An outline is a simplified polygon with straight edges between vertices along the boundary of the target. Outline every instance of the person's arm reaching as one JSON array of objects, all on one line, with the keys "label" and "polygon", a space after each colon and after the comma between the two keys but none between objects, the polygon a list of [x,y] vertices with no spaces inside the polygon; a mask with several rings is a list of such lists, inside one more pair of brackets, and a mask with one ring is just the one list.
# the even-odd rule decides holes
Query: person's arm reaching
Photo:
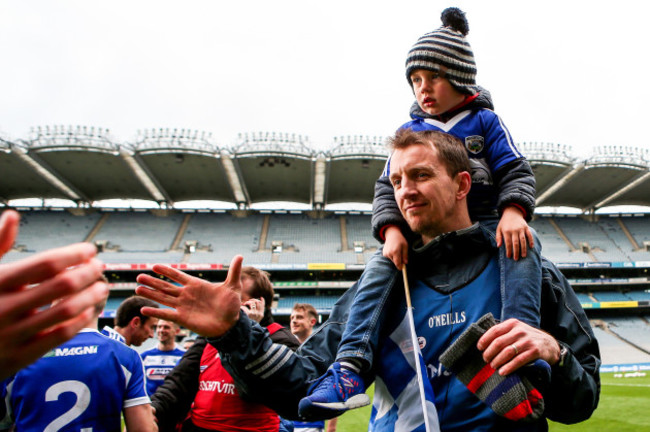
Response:
[{"label": "person's arm reaching", "polygon": [[184,420],[195,397],[198,390],[200,369],[200,360],[207,342],[202,336],[188,349],[179,362],[165,378],[164,382],[157,389],[155,393],[151,396],[152,404],[155,409],[155,414],[160,430],[174,432],[176,424]]},{"label": "person's arm reaching", "polygon": [[142,404],[130,407],[124,409],[125,428],[127,432],[154,432],[158,430],[155,422],[150,404]]},{"label": "person's arm reaching", "polygon": [[[96,304],[105,299],[108,293],[108,284],[98,281],[103,271],[103,264],[94,258],[97,252],[94,245],[87,243],[80,243],[60,248],[49,250],[19,261],[0,265],[0,379],[8,376],[36,360],[48,351],[71,338],[92,319],[93,309]],[[10,250],[18,231],[19,216],[15,211],[6,210],[0,219],[0,256]],[[54,306],[43,308],[60,299]]]}]

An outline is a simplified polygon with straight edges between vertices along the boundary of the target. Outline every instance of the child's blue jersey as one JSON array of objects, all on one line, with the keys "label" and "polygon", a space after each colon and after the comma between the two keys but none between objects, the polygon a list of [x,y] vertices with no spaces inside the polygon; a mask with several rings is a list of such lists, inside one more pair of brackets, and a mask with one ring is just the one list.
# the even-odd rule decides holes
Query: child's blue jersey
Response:
[{"label": "child's blue jersey", "polygon": [[145,371],[147,392],[149,396],[153,395],[158,387],[163,383],[166,376],[176,366],[186,351],[176,347],[173,350],[163,351],[157,348],[145,351],[140,354],[143,361]]},{"label": "child's blue jersey", "polygon": [[[488,216],[497,216],[497,204],[500,188],[495,182],[494,176],[495,172],[507,164],[524,157],[516,147],[508,130],[498,115],[491,110],[483,108],[481,109],[470,109],[460,112],[446,122],[426,118],[417,118],[402,125],[399,129],[409,129],[416,131],[434,130],[447,133],[457,137],[463,143],[469,157],[472,170],[472,186],[468,198],[468,206],[472,215],[477,217]],[[390,172],[390,157],[382,175],[389,176]]]},{"label": "child's blue jersey", "polygon": [[[414,322],[427,374],[432,387],[441,431],[484,431],[495,430],[495,423],[499,421],[498,415],[468,390],[466,386],[443,368],[438,358],[458,337],[470,325],[486,313],[499,314],[501,307],[499,288],[499,268],[494,257],[482,272],[466,285],[447,293],[438,292],[421,281],[412,281],[411,297],[414,310]],[[409,334],[404,317],[406,306],[404,299],[391,310],[386,325],[387,332],[382,340],[379,353],[381,360],[375,384],[375,393],[369,431],[380,432],[399,430],[410,431],[424,430],[417,386],[411,385],[416,376],[409,363],[412,350],[404,350],[404,346],[411,346],[403,339]],[[430,409],[429,415],[435,415],[435,411]]]},{"label": "child's blue jersey", "polygon": [[124,408],[150,403],[145,388],[143,368],[140,357],[136,351],[91,329],[84,329],[72,339],[49,352],[33,364],[20,371],[7,381],[6,396],[7,409],[16,424],[16,430],[43,431],[121,431],[121,413]]}]

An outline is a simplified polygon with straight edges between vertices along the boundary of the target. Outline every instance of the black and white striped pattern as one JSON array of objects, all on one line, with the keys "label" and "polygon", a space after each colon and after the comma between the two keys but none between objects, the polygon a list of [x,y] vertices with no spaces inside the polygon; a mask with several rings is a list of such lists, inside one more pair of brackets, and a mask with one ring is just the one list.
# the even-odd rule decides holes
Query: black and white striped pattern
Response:
[{"label": "black and white striped pattern", "polygon": [[406,76],[411,85],[410,74],[417,69],[422,69],[440,72],[442,66],[445,76],[456,89],[463,93],[470,94],[476,93],[476,67],[473,52],[463,34],[448,27],[443,27],[421,36],[408,53],[406,63]]},{"label": "black and white striped pattern", "polygon": [[245,369],[258,376],[263,379],[265,379],[272,375],[287,362],[293,353],[287,346],[274,343],[266,353],[260,357],[246,365]]}]

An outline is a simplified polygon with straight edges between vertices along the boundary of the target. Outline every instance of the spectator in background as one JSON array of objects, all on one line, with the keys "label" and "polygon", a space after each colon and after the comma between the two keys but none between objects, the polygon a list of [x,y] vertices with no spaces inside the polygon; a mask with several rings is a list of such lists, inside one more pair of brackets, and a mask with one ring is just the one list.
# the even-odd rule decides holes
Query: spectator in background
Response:
[{"label": "spectator in background", "polygon": [[[306,303],[295,303],[290,317],[290,323],[291,331],[297,338],[301,345],[311,336],[314,327],[318,320],[318,314],[313,305]],[[323,432],[325,429],[325,421],[319,421],[306,422],[298,421],[294,421],[294,432]],[[337,425],[337,418],[333,418],[327,422],[327,432],[335,432]]]},{"label": "spectator in background", "polygon": [[187,351],[191,346],[193,346],[196,341],[196,339],[194,338],[187,338],[182,341],[182,343],[183,349]]},{"label": "spectator in background", "polygon": [[140,354],[144,365],[148,394],[153,395],[158,387],[162,384],[166,376],[176,365],[184,354],[185,350],[180,348],[176,343],[175,338],[180,333],[180,328],[177,324],[170,321],[163,320],[159,320],[156,328],[157,336],[159,341],[157,346]]},{"label": "spectator in background", "polygon": [[[79,243],[36,254],[25,259],[0,265],[0,379],[5,378],[36,360],[48,351],[73,337],[93,319],[94,307],[108,295],[108,284],[99,280],[103,270],[103,264],[94,258],[97,252],[96,247],[89,243]],[[0,218],[0,258],[10,251],[18,234],[19,216],[15,210],[5,210]],[[52,307],[43,308],[58,299],[64,299]]]},{"label": "spectator in background", "polygon": [[158,306],[154,301],[137,296],[131,296],[123,301],[117,309],[115,319],[115,327],[113,328],[106,326],[100,331],[106,336],[124,343],[129,346],[141,346],[144,341],[154,336],[154,330],[157,325],[158,319],[145,316],[141,313],[141,308],[146,306],[157,308]]},{"label": "spectator in background", "polygon": [[7,410],[4,419],[0,419],[0,430],[8,430],[14,425],[16,430],[99,430],[111,430],[116,431],[121,429],[121,415],[124,415],[126,429],[130,431],[155,431],[155,425],[149,398],[146,392],[141,359],[137,353],[119,342],[106,337],[97,331],[97,320],[105,304],[105,300],[95,307],[92,322],[69,341],[51,350],[33,364],[21,370],[5,382],[6,386],[3,390]]},{"label": "spectator in background", "polygon": [[316,309],[311,304],[303,303],[294,304],[290,318],[290,326],[292,334],[298,339],[301,344],[311,335],[314,327],[318,320],[318,315]]},{"label": "spectator in background", "polygon": [[[279,416],[272,410],[260,404],[249,402],[241,398],[231,376],[221,364],[221,356],[213,346],[207,343],[205,338],[201,337],[185,354],[152,397],[156,417],[161,431],[175,431],[177,423],[182,422],[182,431],[230,431],[234,430],[264,432],[277,432],[280,425]],[[243,267],[238,277],[242,285],[242,290],[236,294],[241,302],[241,310],[268,331],[274,354],[270,357],[282,357],[288,355],[300,345],[296,338],[285,328],[274,322],[271,312],[273,289],[267,273],[252,267]],[[155,265],[153,271],[172,280],[181,275],[182,283],[203,282],[199,279],[185,274],[165,265]],[[167,283],[161,279],[147,275],[139,275],[138,283],[154,286],[160,286]],[[253,368],[263,374],[266,370],[264,363],[260,362]],[[206,299],[196,299],[201,302]]]}]

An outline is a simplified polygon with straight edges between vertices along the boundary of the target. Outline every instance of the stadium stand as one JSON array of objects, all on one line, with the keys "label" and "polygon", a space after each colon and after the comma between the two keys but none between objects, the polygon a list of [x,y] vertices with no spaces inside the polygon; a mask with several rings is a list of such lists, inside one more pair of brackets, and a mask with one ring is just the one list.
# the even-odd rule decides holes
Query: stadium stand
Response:
[{"label": "stadium stand", "polygon": [[572,245],[568,241],[557,229],[552,218],[546,217],[537,217],[531,222],[530,226],[536,230],[542,245],[542,253],[551,258],[555,262],[582,262],[590,260],[589,256],[578,250]]},{"label": "stadium stand", "polygon": [[91,231],[101,218],[101,213],[92,213],[81,216],[75,216],[66,211],[54,211],[42,212],[36,211],[34,212],[21,212],[21,218],[19,232],[15,247],[26,252],[32,252],[44,250],[86,240]]},{"label": "stadium stand", "polygon": [[[8,206],[12,199],[53,197],[72,200],[78,206],[71,211],[21,207],[22,221],[16,248],[5,256],[4,262],[19,259],[42,250],[84,240],[98,244],[109,275],[115,283],[108,307],[110,313],[135,287],[135,276],[157,262],[170,264],[211,280],[221,280],[234,253],[243,254],[246,264],[270,270],[279,298],[275,311],[289,309],[297,301],[314,303],[325,316],[338,296],[354,281],[379,245],[370,233],[370,215],[358,210],[324,211],[331,204],[372,201],[372,187],[386,156],[382,137],[335,139],[329,151],[312,149],[308,137],[277,133],[253,133],[240,135],[231,148],[215,141],[209,133],[167,128],[146,132],[129,143],[114,143],[107,130],[78,127],[38,127],[28,140],[1,140],[0,164],[5,175],[0,186],[0,202]],[[579,161],[573,157],[569,146],[552,143],[521,143],[537,177],[538,206],[572,206],[585,212],[581,216],[536,214],[531,224],[538,232],[543,247],[542,252],[570,278],[591,319],[597,323],[604,363],[650,362],[650,356],[621,338],[647,349],[650,295],[647,271],[650,267],[650,215],[598,215],[595,211],[603,205],[650,204],[650,180],[634,183],[638,169],[647,170],[647,152],[623,152],[615,147]],[[116,210],[95,208],[93,202],[113,198],[150,200],[159,205],[157,211]],[[176,202],[205,199],[229,202],[234,210],[172,210]],[[253,205],[273,199],[310,205],[311,211],[255,211]],[[294,282],[299,289],[288,288]]]},{"label": "stadium stand", "polygon": [[97,241],[107,241],[120,251],[129,252],[165,252],[169,250],[182,220],[182,215],[173,213],[163,216],[157,216],[149,212],[118,212],[104,214],[109,216],[105,218],[102,225],[92,240]]},{"label": "stadium stand", "polygon": [[335,215],[329,215],[322,219],[315,219],[303,214],[284,215],[280,214],[273,217],[270,223],[267,244],[276,244],[280,248],[278,263],[329,262],[340,262],[336,254],[342,250],[341,234],[339,218]]},{"label": "stadium stand", "polygon": [[229,263],[235,253],[242,254],[246,262],[266,262],[271,255],[264,250],[260,251],[260,238],[264,221],[264,216],[258,214],[245,217],[237,217],[233,215],[221,213],[187,213],[188,223],[180,244],[182,246],[192,242],[197,242],[195,251],[190,256],[188,263]]},{"label": "stadium stand", "polygon": [[650,301],[650,292],[646,290],[644,291],[630,291],[625,294],[631,299],[635,301]]},{"label": "stadium stand", "polygon": [[622,340],[615,335],[606,331],[599,327],[594,327],[594,333],[599,342],[601,353],[601,357],[603,364],[634,363],[650,363],[650,355]]},{"label": "stadium stand", "polygon": [[625,294],[620,292],[608,291],[600,291],[592,293],[592,295],[597,301],[602,302],[612,302],[629,301],[632,299]]},{"label": "stadium stand", "polygon": [[649,322],[638,317],[627,317],[617,317],[609,318],[607,321],[610,330],[620,337],[646,351],[646,353],[650,354],[650,326]]}]

